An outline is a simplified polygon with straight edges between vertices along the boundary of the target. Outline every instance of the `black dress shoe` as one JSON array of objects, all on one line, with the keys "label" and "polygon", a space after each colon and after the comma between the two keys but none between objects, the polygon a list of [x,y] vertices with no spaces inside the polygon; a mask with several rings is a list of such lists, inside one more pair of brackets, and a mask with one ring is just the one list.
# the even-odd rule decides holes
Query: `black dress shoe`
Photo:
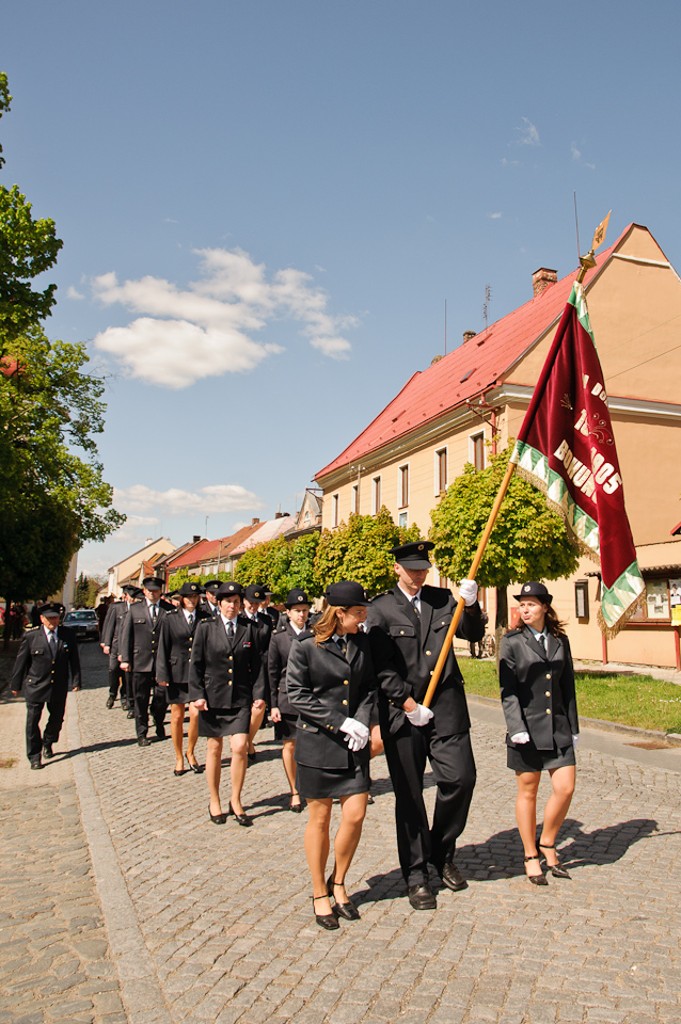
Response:
[{"label": "black dress shoe", "polygon": [[43,748],[43,755],[46,759],[50,759],[54,756],[54,752],[51,743],[44,743]]},{"label": "black dress shoe", "polygon": [[127,719],[134,719],[135,715],[134,714],[134,710],[130,709],[129,709],[127,713]]},{"label": "black dress shoe", "polygon": [[208,808],[210,821],[216,824],[221,825],[226,823],[227,819],[227,814],[223,812],[214,816],[210,811],[210,803]]},{"label": "black dress shoe", "polygon": [[257,757],[257,753],[255,752],[251,753],[249,752],[247,756],[247,760],[249,765],[254,764],[256,761]]},{"label": "black dress shoe", "polygon": [[431,910],[436,909],[437,905],[436,897],[429,885],[429,882],[425,882],[413,885],[408,887],[408,896],[411,906],[416,910]]},{"label": "black dress shoe", "polygon": [[121,699],[120,705],[122,710],[127,711],[129,707],[128,702],[127,700],[123,699]]},{"label": "black dress shoe", "polygon": [[447,862],[442,869],[441,876],[443,885],[456,892],[468,888],[468,883],[463,876],[454,862]]},{"label": "black dress shoe", "polygon": [[[544,873],[533,875],[527,873],[527,868],[525,867],[526,876],[531,884],[537,886],[548,886],[548,883]],[[539,860],[539,855],[532,855],[524,858],[524,863],[526,866],[529,861]]]},{"label": "black dress shoe", "polygon": [[238,824],[243,827],[250,827],[253,825],[253,821],[251,817],[245,813],[237,814],[232,807],[231,801],[228,806],[228,814],[233,814],[237,823]]},{"label": "black dress shoe", "polygon": [[[295,813],[302,813],[303,807],[302,802],[298,794],[293,794],[295,795],[291,797],[289,805],[289,810]],[[293,803],[294,796],[298,796],[298,803],[296,804]]]},{"label": "black dress shoe", "polygon": [[191,772],[198,774],[203,773],[205,767],[195,762],[194,763],[190,762],[187,756],[187,763]]},{"label": "black dress shoe", "polygon": [[[550,870],[551,874],[556,878],[571,879],[571,877],[567,869],[563,866],[558,857],[555,864],[549,864],[544,854],[542,856],[547,870]],[[555,851],[555,844],[545,844],[539,843],[538,846],[540,850],[550,849]]]},{"label": "black dress shoe", "polygon": [[30,769],[33,770],[40,770],[42,767],[40,760],[31,760],[30,763]]},{"label": "black dress shoe", "polygon": [[166,738],[166,734],[164,729],[165,728],[161,727],[156,729],[155,733],[157,741],[164,741]]},{"label": "black dress shoe", "polygon": [[108,709],[112,709],[114,705],[115,701],[114,697],[110,695],[107,700],[106,703],[106,708]]},{"label": "black dress shoe", "polygon": [[186,773],[184,769],[175,769],[174,772],[174,776],[177,777],[183,776]]},{"label": "black dress shoe", "polygon": [[[333,913],[326,915],[320,915],[315,912],[315,917],[317,925],[323,929],[328,930],[335,930],[339,929],[339,923],[335,914]],[[317,897],[312,897],[313,907],[316,900],[327,898],[327,896],[321,896]]]},{"label": "black dress shoe", "polygon": [[361,916],[355,905],[349,900],[344,903],[340,903],[335,896],[335,888],[343,885],[344,883],[333,882],[333,874],[327,879],[327,888],[329,896],[334,898],[334,912],[339,916],[347,920],[359,920]]},{"label": "black dress shoe", "polygon": [[139,737],[137,743],[138,741],[138,746],[142,747],[146,747],[151,745],[151,741],[146,737]]}]

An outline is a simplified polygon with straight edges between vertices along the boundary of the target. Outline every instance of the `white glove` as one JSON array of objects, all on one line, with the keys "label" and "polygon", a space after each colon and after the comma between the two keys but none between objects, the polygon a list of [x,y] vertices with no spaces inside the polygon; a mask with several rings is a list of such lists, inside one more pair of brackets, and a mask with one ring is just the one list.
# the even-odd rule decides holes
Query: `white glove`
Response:
[{"label": "white glove", "polygon": [[580,738],[579,734],[575,735],[572,735],[572,739],[573,747],[576,747],[578,743]]},{"label": "white glove", "polygon": [[460,595],[464,600],[465,606],[470,607],[477,602],[478,586],[474,580],[462,580],[459,585],[459,591]]},{"label": "white glove", "polygon": [[351,751],[357,751],[362,749],[367,745],[369,738],[369,731],[367,727],[357,720],[353,718],[346,718],[340,726],[340,731],[346,734],[348,746]]},{"label": "white glove", "polygon": [[511,742],[519,745],[526,744],[530,742],[530,737],[528,732],[524,731],[515,734],[510,737]]},{"label": "white glove", "polygon": [[427,707],[421,704],[417,704],[414,710],[410,712],[405,712],[407,718],[413,726],[420,727],[425,726],[433,717],[433,712]]}]

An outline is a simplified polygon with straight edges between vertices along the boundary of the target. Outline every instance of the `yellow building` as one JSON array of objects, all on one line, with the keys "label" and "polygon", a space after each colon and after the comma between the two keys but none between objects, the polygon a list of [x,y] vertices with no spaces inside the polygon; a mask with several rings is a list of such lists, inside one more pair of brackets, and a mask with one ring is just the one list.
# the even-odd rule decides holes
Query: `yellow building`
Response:
[{"label": "yellow building", "polygon": [[[596,622],[599,583],[595,564],[584,558],[574,578],[550,583],[558,616],[568,621],[573,652],[577,658],[679,667],[679,626],[672,622],[681,609],[681,542],[671,535],[680,520],[681,478],[678,453],[681,440],[681,281],[648,229],[632,223],[599,259],[584,281],[590,318],[604,375],[624,485],[625,501],[647,589],[646,608],[606,648]],[[556,272],[542,267],[533,275],[533,298],[479,334],[466,332],[462,345],[415,375],[352,443],[315,477],[323,493],[323,528],[338,526],[352,512],[372,515],[384,504],[402,525],[417,523],[425,536],[430,528],[430,512],[444,489],[460,474],[466,461],[483,469],[490,450],[502,449],[517,434],[577,271],[558,281]],[[494,591],[483,596],[494,621]]]}]

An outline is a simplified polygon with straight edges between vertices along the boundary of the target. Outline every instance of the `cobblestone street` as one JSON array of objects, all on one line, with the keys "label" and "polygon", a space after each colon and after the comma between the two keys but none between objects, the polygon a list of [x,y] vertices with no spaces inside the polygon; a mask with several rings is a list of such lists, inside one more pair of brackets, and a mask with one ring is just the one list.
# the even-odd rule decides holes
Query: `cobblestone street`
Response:
[{"label": "cobblestone street", "polygon": [[348,886],[363,917],[327,934],[314,925],[302,840],[307,816],[289,814],[284,774],[271,729],[261,732],[258,758],[245,779],[244,805],[254,818],[253,829],[240,829],[232,818],[220,829],[209,823],[204,776],[174,777],[171,742],[138,748],[132,723],[118,707],[106,711],[105,660],[94,645],[82,647],[85,689],[68,697],[67,720],[54,759],[39,772],[29,772],[23,749],[24,704],[11,700],[0,706],[3,719],[0,780],[3,820],[3,881],[1,897],[0,1023],[53,1024],[57,1022],[273,1024],[445,1024],[595,1022],[606,1024],[679,1024],[681,954],[681,809],[679,799],[680,750],[669,751],[665,768],[652,752],[619,745],[616,755],[598,750],[598,734],[585,730],[579,750],[578,790],[561,837],[561,856],[573,875],[570,881],[550,878],[547,889],[531,887],[522,874],[522,851],[514,825],[515,781],[506,764],[499,709],[472,705],[478,785],[457,861],[471,883],[464,893],[441,892],[436,912],[413,912],[404,896],[395,849],[392,796],[383,757],[373,764],[374,796]]}]

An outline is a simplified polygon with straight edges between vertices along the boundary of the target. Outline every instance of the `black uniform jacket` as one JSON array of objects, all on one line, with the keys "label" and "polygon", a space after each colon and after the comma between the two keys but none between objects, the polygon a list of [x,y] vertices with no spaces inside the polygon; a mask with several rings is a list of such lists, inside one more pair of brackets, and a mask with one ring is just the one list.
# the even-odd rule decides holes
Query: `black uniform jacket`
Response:
[{"label": "black uniform jacket", "polygon": [[171,684],[182,684],[186,689],[189,679],[189,669],[194,637],[199,622],[209,618],[210,614],[197,608],[194,614],[193,629],[189,627],[184,610],[177,609],[164,616],[160,627],[156,665],[156,677],[159,682]]},{"label": "black uniform jacket", "polygon": [[144,599],[130,605],[128,614],[121,620],[121,633],[119,641],[119,658],[121,662],[130,664],[132,673],[155,672],[155,668],[159,634],[162,622],[165,616],[174,610],[169,602],[159,601],[159,609],[155,624],[153,625],[148,602]]},{"label": "black uniform jacket", "polygon": [[42,625],[26,631],[22,638],[11,678],[11,690],[22,693],[28,703],[43,703],[49,700],[54,690],[60,687],[67,690],[70,673],[73,688],[81,688],[80,664],[76,635],[67,627],[59,626],[57,632],[57,648],[56,655],[53,660],[50,646],[44,629]]},{"label": "black uniform jacket", "polygon": [[298,636],[287,619],[285,624],[272,634],[268,650],[268,672],[271,694],[271,706],[278,709],[282,714],[293,715],[297,714],[296,709],[291,705],[288,695],[286,680],[288,658],[291,646]]},{"label": "black uniform jacket", "polygon": [[501,640],[499,668],[502,704],[507,725],[507,744],[511,747],[510,736],[527,731],[538,750],[552,750],[555,744],[559,750],[572,744],[572,736],[579,733],[573,665],[568,638],[549,636],[546,654],[528,627],[523,627],[509,631]]},{"label": "black uniform jacket", "polygon": [[340,727],[347,717],[355,718],[368,727],[376,695],[376,678],[368,638],[364,633],[347,634],[347,656],[343,655],[333,639],[317,645],[311,633],[305,632],[291,644],[287,666],[286,683],[290,703],[298,716],[296,746],[296,761],[301,764],[324,769],[347,769],[352,763],[353,756],[361,763],[369,759],[370,751],[369,744],[361,751],[351,754]]},{"label": "black uniform jacket", "polygon": [[[402,706],[409,696],[419,704],[424,697],[457,603],[449,589],[427,586],[422,587],[420,597],[420,620],[406,596],[398,587],[375,598],[369,605],[366,626],[369,633],[380,685],[381,697],[389,702],[388,719],[390,733],[396,732],[406,722]],[[436,716],[438,735],[452,735],[466,732],[471,728],[461,674],[454,652],[450,649],[430,708]],[[478,603],[464,610],[456,636],[471,641],[480,640],[485,631]]]},{"label": "black uniform jacket", "polygon": [[249,620],[237,617],[234,637],[229,639],[221,616],[201,619],[195,632],[189,671],[189,697],[191,701],[205,699],[210,709],[233,709],[249,706],[255,700],[265,698],[265,670],[254,627]]},{"label": "black uniform jacket", "polygon": [[119,650],[119,642],[123,620],[127,614],[129,605],[127,601],[123,600],[114,602],[108,606],[100,637],[100,644],[110,647],[109,660],[110,668],[116,668]]}]

